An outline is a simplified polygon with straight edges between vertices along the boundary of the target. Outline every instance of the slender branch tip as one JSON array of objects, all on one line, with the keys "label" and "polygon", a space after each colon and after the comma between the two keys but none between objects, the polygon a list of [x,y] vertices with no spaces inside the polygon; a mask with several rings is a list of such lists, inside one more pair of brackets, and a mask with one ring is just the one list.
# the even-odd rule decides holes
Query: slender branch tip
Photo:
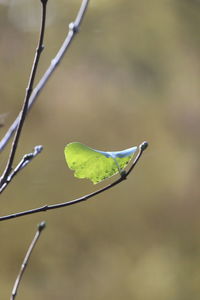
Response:
[{"label": "slender branch tip", "polygon": [[38,225],[38,231],[41,232],[44,228],[45,230],[46,224],[46,223],[47,222],[43,221],[39,224]]},{"label": "slender branch tip", "polygon": [[28,161],[32,159],[32,158],[38,154],[43,150],[43,146],[42,145],[38,145],[34,147],[34,152],[27,154],[24,155],[23,159],[24,161],[28,160]]},{"label": "slender branch tip", "polygon": [[42,145],[38,145],[34,147],[34,151],[38,153],[39,153],[43,150],[43,146]]},{"label": "slender branch tip", "polygon": [[13,289],[11,295],[10,300],[14,300],[16,297],[20,284],[22,280],[23,275],[27,267],[28,263],[30,259],[30,257],[33,251],[35,246],[39,239],[42,231],[45,227],[45,223],[43,220],[38,226],[37,232],[36,233],[27,251],[23,261],[17,277],[15,281]]},{"label": "slender branch tip", "polygon": [[141,151],[142,151],[146,150],[148,146],[148,142],[144,141],[139,147]]}]

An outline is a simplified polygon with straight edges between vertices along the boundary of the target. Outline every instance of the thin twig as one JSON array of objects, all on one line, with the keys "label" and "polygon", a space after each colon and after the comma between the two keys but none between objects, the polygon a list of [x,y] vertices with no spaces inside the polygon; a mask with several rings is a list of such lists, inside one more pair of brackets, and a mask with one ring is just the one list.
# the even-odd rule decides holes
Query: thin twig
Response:
[{"label": "thin twig", "polygon": [[17,277],[14,285],[10,299],[10,300],[14,300],[17,294],[18,289],[23,275],[25,271],[31,255],[34,248],[41,234],[46,225],[44,221],[40,223],[37,228],[37,231],[29,247],[24,259]]},{"label": "thin twig", "polygon": [[[55,57],[51,62],[50,65],[44,74],[39,82],[34,89],[29,99],[28,108],[29,111],[30,109],[37,99],[40,93],[53,73],[65,54],[69,47],[73,39],[78,32],[87,8],[89,3],[89,0],[83,0],[75,21],[69,24],[69,30],[67,35],[62,45],[58,51]],[[0,152],[2,151],[7,144],[10,139],[15,131],[19,123],[21,112],[17,117],[16,119],[10,127],[0,142]]]},{"label": "thin twig", "polygon": [[64,207],[73,205],[87,200],[99,194],[103,193],[103,192],[112,188],[120,183],[127,178],[131,171],[132,172],[142,155],[144,150],[148,147],[148,143],[147,142],[143,142],[139,147],[139,151],[136,157],[128,171],[122,173],[121,177],[112,183],[92,193],[85,195],[81,197],[67,202],[56,204],[51,205],[47,205],[37,208],[17,213],[12,214],[5,216],[0,217],[0,221],[3,221],[32,214],[46,211]]},{"label": "thin twig", "polygon": [[42,8],[41,27],[39,36],[39,40],[34,59],[30,75],[28,84],[22,109],[20,114],[19,121],[16,133],[12,144],[10,153],[6,167],[1,178],[0,186],[3,186],[4,184],[7,180],[7,178],[10,174],[15,156],[22,129],[25,121],[28,109],[29,101],[33,88],[35,78],[39,63],[40,58],[42,51],[44,48],[43,44],[45,28],[46,16],[46,10],[47,0],[41,0]]},{"label": "thin twig", "polygon": [[0,188],[0,193],[4,192],[3,191],[11,181],[18,173],[20,171],[31,162],[32,159],[34,158],[42,151],[43,147],[40,145],[38,145],[34,147],[34,151],[30,153],[24,155],[22,159],[12,172],[9,175],[4,183]]}]

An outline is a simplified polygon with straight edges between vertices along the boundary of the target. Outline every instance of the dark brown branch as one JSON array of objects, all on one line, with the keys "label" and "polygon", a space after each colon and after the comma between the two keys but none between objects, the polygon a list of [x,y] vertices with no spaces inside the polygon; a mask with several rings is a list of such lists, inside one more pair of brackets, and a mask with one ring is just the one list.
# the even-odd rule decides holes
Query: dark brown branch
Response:
[{"label": "dark brown branch", "polygon": [[10,300],[14,300],[17,294],[18,289],[23,275],[25,271],[31,255],[34,248],[42,232],[46,225],[44,221],[40,223],[37,228],[37,231],[29,247],[22,264],[18,275],[15,282],[10,299]]},{"label": "dark brown branch", "polygon": [[121,177],[112,183],[92,193],[83,196],[74,200],[62,203],[50,205],[47,205],[37,208],[21,212],[12,214],[5,216],[0,217],[0,221],[3,221],[32,214],[46,211],[64,207],[73,205],[87,200],[112,188],[120,183],[127,178],[128,175],[132,172],[142,155],[144,150],[148,147],[148,143],[147,142],[143,142],[139,147],[139,151],[136,157],[128,171],[122,173]]},{"label": "dark brown branch", "polygon": [[34,59],[31,72],[30,75],[25,97],[23,105],[22,110],[20,113],[19,121],[17,129],[12,145],[10,153],[6,167],[1,178],[0,187],[4,185],[7,180],[7,179],[10,174],[18,145],[18,144],[22,130],[27,113],[28,109],[29,101],[33,88],[35,78],[41,54],[44,47],[43,44],[45,28],[46,14],[46,7],[47,1],[43,1],[41,0],[42,8],[41,30],[40,31],[39,40]]},{"label": "dark brown branch", "polygon": [[4,192],[3,191],[11,181],[18,173],[21,170],[32,161],[33,157],[34,158],[42,151],[43,147],[40,145],[34,147],[34,151],[28,154],[25,154],[22,159],[19,163],[15,168],[9,175],[4,183],[0,188],[0,193]]},{"label": "dark brown branch", "polygon": [[[29,99],[28,108],[29,111],[30,109],[35,102],[38,97],[38,96],[55,70],[58,65],[61,61],[63,57],[68,49],[73,39],[78,31],[86,11],[87,7],[89,3],[89,0],[83,0],[75,21],[69,24],[69,30],[67,35],[62,45],[56,55],[54,59],[52,60],[50,65],[33,91]],[[20,120],[20,113],[8,130],[5,135],[0,142],[0,152],[3,150],[12,136],[14,132],[15,132]]]}]

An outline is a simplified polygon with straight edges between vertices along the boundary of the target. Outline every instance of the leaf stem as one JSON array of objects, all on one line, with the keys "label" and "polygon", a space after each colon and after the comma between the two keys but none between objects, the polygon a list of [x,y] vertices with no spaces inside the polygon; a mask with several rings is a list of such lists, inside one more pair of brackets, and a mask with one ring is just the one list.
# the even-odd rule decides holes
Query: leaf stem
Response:
[{"label": "leaf stem", "polygon": [[120,167],[115,157],[113,156],[111,156],[113,159],[118,169],[120,175],[122,176],[122,173],[123,171]]}]

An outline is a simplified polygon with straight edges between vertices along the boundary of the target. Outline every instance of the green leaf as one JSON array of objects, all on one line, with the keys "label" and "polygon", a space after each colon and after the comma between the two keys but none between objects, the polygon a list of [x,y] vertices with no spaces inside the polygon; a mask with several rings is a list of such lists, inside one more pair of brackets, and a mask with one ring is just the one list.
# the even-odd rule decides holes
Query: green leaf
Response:
[{"label": "green leaf", "polygon": [[74,176],[78,178],[86,178],[91,180],[95,184],[104,180],[105,179],[110,177],[117,173],[122,173],[122,171],[126,166],[133,156],[137,149],[137,147],[133,147],[122,151],[106,152],[93,149],[82,144],[78,142],[74,142],[67,145],[64,150],[65,158],[69,168],[75,171]]}]

